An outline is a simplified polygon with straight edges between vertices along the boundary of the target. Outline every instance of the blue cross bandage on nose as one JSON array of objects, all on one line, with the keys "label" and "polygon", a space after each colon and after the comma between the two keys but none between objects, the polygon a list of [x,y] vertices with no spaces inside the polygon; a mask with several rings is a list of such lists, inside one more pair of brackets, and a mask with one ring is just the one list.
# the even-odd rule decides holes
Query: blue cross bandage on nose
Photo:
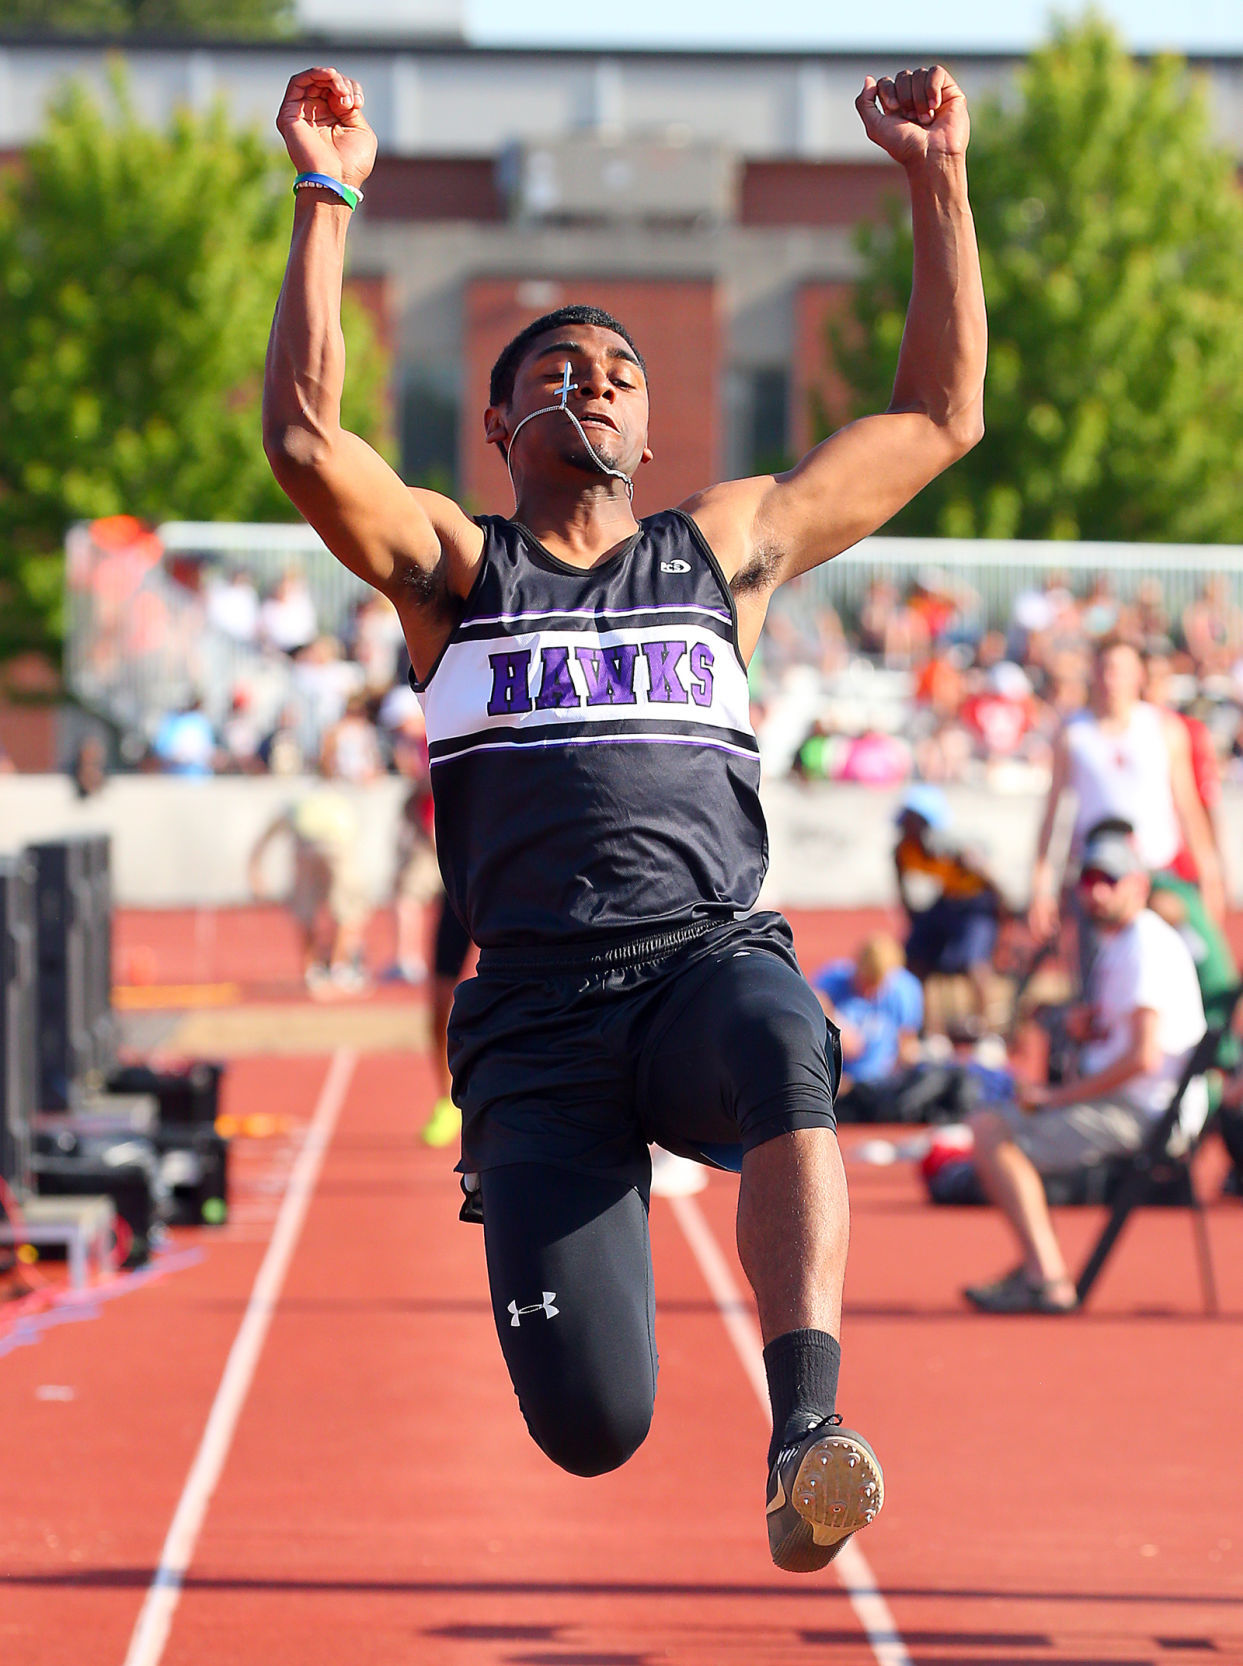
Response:
[{"label": "blue cross bandage on nose", "polygon": [[512,457],[515,442],[523,427],[539,415],[564,413],[577,431],[592,461],[602,473],[624,481],[629,498],[633,498],[633,481],[625,472],[608,465],[596,452],[577,417],[568,405],[569,395],[578,388],[578,384],[571,380],[572,368],[570,361],[565,361],[558,402],[531,412],[516,426],[504,454],[507,468],[516,504],[518,495],[512,472]]}]

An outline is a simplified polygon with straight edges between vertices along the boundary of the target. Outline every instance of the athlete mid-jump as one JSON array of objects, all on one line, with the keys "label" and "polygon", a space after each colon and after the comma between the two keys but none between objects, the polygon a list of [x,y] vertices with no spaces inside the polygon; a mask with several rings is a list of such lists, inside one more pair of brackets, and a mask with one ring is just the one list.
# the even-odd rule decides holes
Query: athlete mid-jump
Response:
[{"label": "athlete mid-jump", "polygon": [[439,855],[448,896],[480,950],[478,975],[458,988],[449,1035],[455,1098],[463,1113],[461,1173],[482,1216],[497,1333],[531,1434],[553,1461],[583,1476],[621,1465],[647,1434],[657,1380],[647,1208],[650,1142],[741,1171],[737,1248],[757,1301],[773,1412],[767,1512],[772,1558],[792,1572],[821,1568],[881,1506],[884,1485],[875,1453],[834,1414],[849,1207],[833,1112],[838,1049],[778,914],[752,913],[767,859],[745,673],[775,588],[868,535],[981,437],[986,329],[965,167],[969,124],[965,97],[943,67],[866,80],[855,104],[868,135],[906,170],[914,232],[913,290],[889,409],[837,431],[787,473],[708,486],[681,506],[635,521],[630,481],[648,459],[649,390],[642,355],[623,325],[591,306],[565,307],[528,325],[493,367],[484,431],[509,466],[516,512],[472,518],[445,496],[409,487],[339,419],[344,367],[339,311],[346,229],[377,152],[358,83],[329,68],[292,78],[277,122],[298,171],[291,254],[272,332],[265,384],[265,449],[281,486],[339,559],[394,602],[427,716]]}]

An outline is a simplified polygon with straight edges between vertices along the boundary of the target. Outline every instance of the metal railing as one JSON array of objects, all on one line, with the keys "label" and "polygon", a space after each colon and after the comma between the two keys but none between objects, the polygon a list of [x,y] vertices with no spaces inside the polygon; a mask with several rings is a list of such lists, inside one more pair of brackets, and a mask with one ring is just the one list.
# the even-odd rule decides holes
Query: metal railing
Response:
[{"label": "metal railing", "polygon": [[1006,628],[1016,595],[1040,587],[1050,574],[1064,574],[1070,589],[1082,594],[1103,575],[1119,599],[1132,599],[1147,580],[1159,582],[1164,605],[1175,623],[1209,577],[1224,577],[1231,603],[1243,606],[1243,545],[1132,544],[1081,542],[889,538],[867,538],[797,582],[802,594],[832,605],[848,624],[856,620],[869,587],[876,579],[888,579],[900,593],[924,576],[943,575],[953,588],[964,587],[978,597],[978,618],[988,628]]},{"label": "metal railing", "polygon": [[199,699],[212,723],[219,726],[227,714],[234,688],[245,685],[256,722],[270,727],[295,691],[289,660],[232,639],[207,625],[202,600],[172,579],[164,568],[154,541],[148,550],[97,544],[88,525],[77,525],[67,537],[66,674],[69,687],[82,703],[106,718],[121,732],[123,752],[133,759],[141,755],[163,716]]},{"label": "metal railing", "polygon": [[[198,694],[213,721],[221,721],[236,683],[248,685],[257,718],[271,721],[296,692],[287,659],[232,640],[207,626],[201,599],[168,576],[168,563],[195,558],[213,568],[244,568],[261,591],[271,588],[291,565],[299,571],[310,590],[322,630],[340,635],[367,585],[342,566],[307,525],[169,522],[157,529],[155,555],[145,568],[115,550],[98,550],[87,527],[75,527],[68,540],[68,677],[75,694],[128,731],[149,739],[161,717]],[[787,607],[832,605],[849,631],[855,627],[870,585],[883,578],[900,593],[923,578],[961,595],[966,619],[976,628],[1006,628],[1018,593],[1039,588],[1051,573],[1064,574],[1071,589],[1082,594],[1104,575],[1121,601],[1133,597],[1146,580],[1158,581],[1164,606],[1173,624],[1211,576],[1225,579],[1229,603],[1243,607],[1243,546],[901,539],[874,536],[796,582],[787,593]]]}]

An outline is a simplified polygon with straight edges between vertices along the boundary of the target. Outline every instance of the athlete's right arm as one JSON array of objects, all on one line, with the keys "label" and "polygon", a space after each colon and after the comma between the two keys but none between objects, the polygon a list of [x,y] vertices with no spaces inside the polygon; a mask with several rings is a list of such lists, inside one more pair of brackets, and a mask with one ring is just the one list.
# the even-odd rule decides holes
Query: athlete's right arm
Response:
[{"label": "athlete's right arm", "polygon": [[[458,599],[468,592],[482,555],[483,533],[454,502],[436,493],[410,489],[369,444],[340,426],[345,359],[340,313],[346,232],[352,209],[330,189],[302,188],[296,194],[289,260],[273,323],[265,370],[263,413],[264,448],[276,478],[295,505],[341,562],[395,603],[418,674],[426,674],[451,629]],[[362,88],[333,69],[311,69],[291,79],[276,123],[299,173],[320,172],[358,189],[370,174],[376,151],[375,135],[362,114]]]}]

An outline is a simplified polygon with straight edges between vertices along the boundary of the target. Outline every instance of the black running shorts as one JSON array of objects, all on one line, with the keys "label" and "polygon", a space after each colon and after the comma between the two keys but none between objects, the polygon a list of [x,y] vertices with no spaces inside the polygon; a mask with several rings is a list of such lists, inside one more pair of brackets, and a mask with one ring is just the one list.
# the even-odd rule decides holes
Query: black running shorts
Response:
[{"label": "black running shorts", "polygon": [[449,1030],[449,1057],[456,1101],[463,1111],[463,1172],[481,1172],[513,1164],[538,1163],[616,1179],[647,1192],[648,1142],[725,1167],[737,1167],[743,1152],[789,1130],[836,1126],[832,1102],[841,1066],[837,1034],[799,970],[789,925],[776,913],[758,913],[738,920],[697,924],[609,949],[607,956],[558,952],[482,951],[476,977],[457,987]]},{"label": "black running shorts", "polygon": [[471,947],[470,937],[445,895],[442,892],[433,940],[433,973],[437,977],[456,981],[460,976]]}]

